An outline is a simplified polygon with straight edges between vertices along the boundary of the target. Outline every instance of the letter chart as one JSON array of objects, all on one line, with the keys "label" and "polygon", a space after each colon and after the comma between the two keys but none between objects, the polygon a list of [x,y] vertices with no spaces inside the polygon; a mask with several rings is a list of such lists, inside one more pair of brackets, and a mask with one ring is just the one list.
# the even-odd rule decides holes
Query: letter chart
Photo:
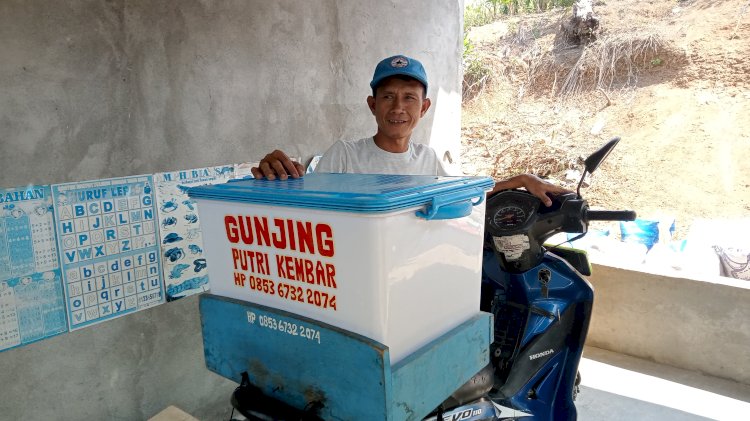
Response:
[{"label": "letter chart", "polygon": [[67,183],[52,186],[55,210],[58,244],[61,261],[70,331],[108,319],[126,314],[164,302],[160,255],[154,205],[153,177],[144,175],[76,183]]},{"label": "letter chart", "polygon": [[67,331],[61,278],[57,256],[50,190],[49,186],[31,186],[0,190],[0,351],[32,342]]}]

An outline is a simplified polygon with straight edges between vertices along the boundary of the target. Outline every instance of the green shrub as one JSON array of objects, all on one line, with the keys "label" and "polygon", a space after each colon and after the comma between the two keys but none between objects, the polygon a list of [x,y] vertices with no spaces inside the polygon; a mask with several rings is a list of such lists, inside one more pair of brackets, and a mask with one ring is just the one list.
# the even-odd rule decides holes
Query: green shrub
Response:
[{"label": "green shrub", "polygon": [[464,30],[467,31],[473,27],[482,26],[492,22],[492,17],[487,13],[485,8],[481,4],[473,5],[469,4],[465,6],[464,15]]},{"label": "green shrub", "polygon": [[476,97],[486,88],[492,77],[492,69],[477,55],[469,38],[465,34],[464,39],[463,64],[463,69],[464,73],[463,77],[462,96],[465,101]]}]

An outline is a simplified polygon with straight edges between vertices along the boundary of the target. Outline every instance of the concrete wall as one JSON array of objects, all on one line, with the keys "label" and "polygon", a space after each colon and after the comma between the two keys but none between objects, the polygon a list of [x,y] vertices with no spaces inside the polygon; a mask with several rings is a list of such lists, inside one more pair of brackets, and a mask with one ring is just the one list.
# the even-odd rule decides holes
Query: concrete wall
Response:
[{"label": "concrete wall", "polygon": [[[462,1],[277,0],[86,1],[0,0],[0,185],[7,187],[32,183],[47,184],[173,170],[256,160],[277,146],[304,159],[321,152],[337,139],[374,135],[375,125],[365,102],[374,65],[383,57],[401,52],[421,59],[428,70],[433,107],[415,136],[458,158],[460,126],[460,74]],[[231,384],[204,369],[196,300],[195,296],[0,354],[1,419],[145,419],[172,403],[203,419],[227,419]]]},{"label": "concrete wall", "polygon": [[375,125],[365,103],[374,66],[382,57],[401,52],[421,58],[428,70],[435,106],[416,134],[421,141],[458,147],[460,102],[461,6],[460,1],[261,1],[61,1],[0,1],[0,130],[3,185],[33,182],[50,183],[203,166],[257,158],[281,144],[292,155],[306,157],[325,150],[334,140],[374,135]]},{"label": "concrete wall", "polygon": [[202,420],[228,420],[231,410],[229,397],[236,384],[205,369],[197,296],[193,296],[83,329],[3,352],[0,356],[0,376],[3,386],[3,397],[0,403],[0,419],[15,420],[27,419],[32,420],[101,420],[105,419],[128,420],[146,420],[172,403]]},{"label": "concrete wall", "polygon": [[672,275],[656,274],[594,264],[591,281],[595,289],[594,312],[587,341],[589,345],[715,376],[750,385],[750,283],[716,276],[688,279]]}]

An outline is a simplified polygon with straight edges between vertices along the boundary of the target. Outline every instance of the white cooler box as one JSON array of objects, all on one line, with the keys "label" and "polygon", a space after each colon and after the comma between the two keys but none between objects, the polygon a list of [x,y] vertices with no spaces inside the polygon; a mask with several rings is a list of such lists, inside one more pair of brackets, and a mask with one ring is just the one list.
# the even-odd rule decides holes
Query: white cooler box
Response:
[{"label": "white cooler box", "polygon": [[[189,189],[189,194],[199,205],[211,293],[253,302],[311,318],[369,337],[389,347],[391,365],[470,318],[479,311],[485,194],[494,184],[490,178],[343,174],[310,174],[300,179],[276,181],[250,179]],[[285,330],[282,326],[268,327]]]}]

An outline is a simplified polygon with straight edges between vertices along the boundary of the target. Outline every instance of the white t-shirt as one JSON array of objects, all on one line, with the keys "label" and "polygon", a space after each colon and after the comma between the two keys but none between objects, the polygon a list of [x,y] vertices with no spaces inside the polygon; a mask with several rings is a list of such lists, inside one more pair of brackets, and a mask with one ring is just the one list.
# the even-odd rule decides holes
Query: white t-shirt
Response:
[{"label": "white t-shirt", "polygon": [[394,153],[383,150],[376,145],[372,137],[348,141],[339,141],[333,144],[323,155],[315,168],[315,172],[332,173],[390,174],[413,175],[430,175],[445,176],[450,175],[443,166],[435,151],[427,145],[410,142],[408,151],[401,153]]}]

